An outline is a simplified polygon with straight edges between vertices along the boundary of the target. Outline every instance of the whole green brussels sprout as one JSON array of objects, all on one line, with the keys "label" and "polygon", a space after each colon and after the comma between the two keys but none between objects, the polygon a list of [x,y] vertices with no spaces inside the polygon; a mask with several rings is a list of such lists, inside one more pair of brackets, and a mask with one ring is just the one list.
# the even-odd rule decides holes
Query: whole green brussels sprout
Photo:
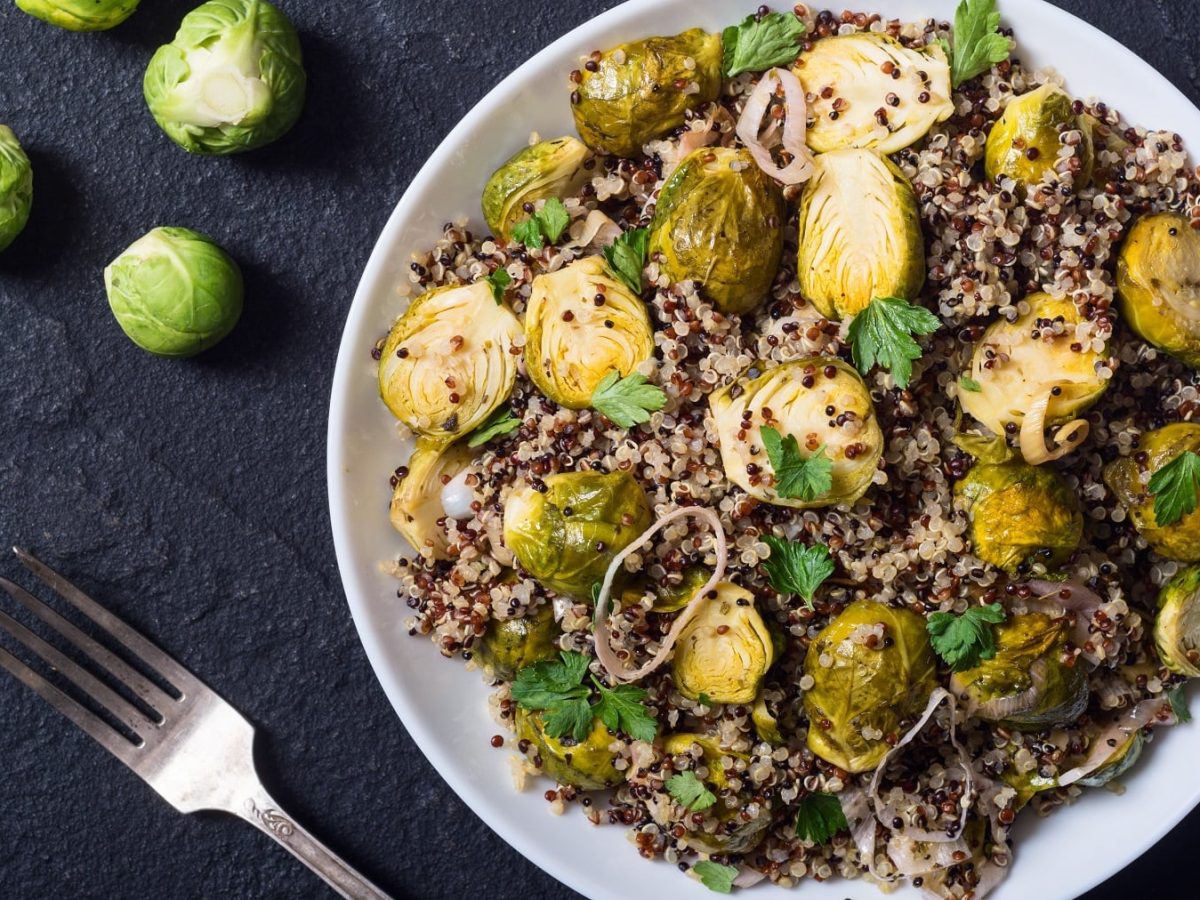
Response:
[{"label": "whole green brussels sprout", "polygon": [[650,232],[649,250],[671,282],[693,280],[721,312],[744,313],[758,305],[771,287],[783,253],[782,223],[786,215],[780,184],[764,174],[748,151],[717,147],[699,149],[686,157],[667,181],[659,195]]},{"label": "whole green brussels sprout", "polygon": [[519,670],[538,662],[557,659],[559,655],[558,638],[562,632],[555,620],[552,604],[546,603],[524,616],[500,620],[492,619],[481,641],[476,645],[475,654],[485,669],[494,677],[511,680]]},{"label": "whole green brussels sprout", "polygon": [[1200,677],[1200,566],[1190,565],[1181,569],[1160,591],[1154,630],[1155,644],[1163,664],[1173,672],[1190,677]]},{"label": "whole green brussels sprout", "polygon": [[293,26],[284,14],[265,0],[209,0],[186,15],[172,43],[160,47],[149,63],[144,79],[144,97],[155,120],[172,140],[187,151],[207,155],[223,155],[255,149],[279,138],[296,123],[305,101],[306,81],[299,39]]},{"label": "whole green brussels sprout", "polygon": [[1185,452],[1200,453],[1200,425],[1188,423],[1175,423],[1141,434],[1138,457],[1121,457],[1106,465],[1103,475],[1106,484],[1125,509],[1133,526],[1156,553],[1166,558],[1186,562],[1200,562],[1200,508],[1186,513],[1170,526],[1158,526],[1154,510],[1154,497],[1149,490],[1149,482],[1155,473]]},{"label": "whole green brussels sprout", "polygon": [[189,357],[217,343],[231,331],[242,313],[244,288],[241,273],[236,263],[211,239],[187,228],[159,227],[133,243],[103,271],[110,307],[120,327],[135,344],[153,354],[168,357]]},{"label": "whole green brussels sprout", "polygon": [[688,699],[699,700],[703,695],[714,703],[747,704],[754,702],[760,684],[774,660],[774,649],[771,635],[755,607],[753,594],[731,583],[716,586],[717,597],[703,600],[698,611],[679,635],[672,660],[673,680],[678,691]]},{"label": "whole green brussels sprout", "polygon": [[29,159],[11,129],[0,124],[0,251],[6,249],[25,228],[32,206],[33,184],[32,166]]},{"label": "whole green brussels sprout", "polygon": [[30,15],[61,28],[75,32],[92,32],[108,30],[120,24],[130,17],[138,7],[140,0],[16,0],[16,5]]},{"label": "whole green brussels sprout", "polygon": [[1079,130],[1082,134],[1080,157],[1082,166],[1072,179],[1077,188],[1090,182],[1094,158],[1092,132],[1086,121],[1073,112],[1073,99],[1054,84],[1046,84],[1031,92],[1011,98],[1001,117],[993,126],[986,142],[985,155],[985,169],[988,179],[994,181],[1001,176],[1008,176],[1024,187],[1038,186],[1047,173],[1054,170],[1062,144],[1060,136],[1064,131]]},{"label": "whole green brussels sprout", "polygon": [[616,754],[609,748],[616,738],[598,717],[593,720],[591,731],[583,741],[576,741],[569,733],[560,737],[553,737],[546,733],[543,713],[518,707],[515,720],[518,738],[529,741],[542,759],[542,772],[559,783],[587,790],[597,790],[614,787],[625,780],[625,771],[615,768]]},{"label": "whole green brussels sprout", "polygon": [[1035,563],[1052,568],[1064,562],[1077,547],[1082,536],[1083,519],[1077,498],[1062,477],[1048,467],[1035,467],[1017,459],[999,464],[976,463],[963,479],[955,485],[955,494],[963,500],[970,520],[970,535],[975,554],[984,561],[1013,574]]},{"label": "whole green brussels sprout", "polygon": [[876,297],[915,298],[925,281],[925,253],[916,198],[912,186],[894,163],[872,150],[847,149],[828,152],[815,158],[815,173],[805,186],[799,209],[797,274],[802,294],[826,317],[837,320],[851,318],[863,310]]},{"label": "whole green brussels sprout", "polygon": [[649,38],[627,43],[593,56],[594,67],[585,67],[571,101],[577,131],[585,144],[596,152],[625,157],[638,156],[646,142],[660,138],[685,122],[685,113],[719,97],[721,85],[722,36],[694,28],[673,36]]},{"label": "whole green brussels sprout", "polygon": [[435,559],[446,559],[448,547],[444,528],[437,523],[445,516],[441,495],[445,483],[466,468],[472,459],[472,452],[463,444],[453,444],[448,447],[438,440],[420,436],[406,466],[406,473],[396,483],[389,509],[391,523],[417,553],[428,553]]},{"label": "whole green brussels sprout", "polygon": [[650,526],[653,515],[644,491],[629,472],[620,471],[608,474],[593,472],[566,472],[545,477],[544,492],[524,483],[511,491],[503,510],[503,542],[525,570],[549,590],[583,601],[590,600],[593,585],[601,582],[612,559]]},{"label": "whole green brussels sprout", "polygon": [[588,179],[589,172],[584,163],[593,158],[587,147],[573,137],[562,137],[554,140],[544,140],[520,150],[491,175],[483,191],[481,203],[485,221],[495,235],[505,240],[510,240],[513,226],[530,216],[525,204],[552,197],[563,199],[576,193]]},{"label": "whole green brussels sprout", "polygon": [[807,740],[808,748],[820,758],[853,774],[876,769],[890,748],[889,735],[893,740],[900,732],[900,721],[922,712],[936,685],[936,660],[927,635],[925,618],[905,609],[896,609],[875,601],[859,600],[851,604],[819,633],[808,648],[802,670],[815,681],[802,699],[810,724]]},{"label": "whole green brussels sprout", "polygon": [[1192,228],[1188,217],[1177,213],[1164,212],[1141,217],[1129,231],[1117,258],[1117,285],[1121,315],[1139,337],[1190,366],[1200,369],[1200,232]]}]

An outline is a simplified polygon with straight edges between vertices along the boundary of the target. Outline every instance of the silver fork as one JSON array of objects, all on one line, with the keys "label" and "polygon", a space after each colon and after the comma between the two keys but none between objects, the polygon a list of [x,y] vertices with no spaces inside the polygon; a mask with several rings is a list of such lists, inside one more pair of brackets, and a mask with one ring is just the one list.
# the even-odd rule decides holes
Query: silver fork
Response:
[{"label": "silver fork", "polygon": [[253,760],[254,728],[230,705],[159,648],[25,550],[13,549],[24,566],[154,671],[180,695],[173,697],[7,577],[0,579],[0,587],[128,689],[159,717],[155,720],[7,614],[0,612],[0,627],[68,679],[136,736],[135,743],[0,646],[0,664],[119,759],[183,814],[214,809],[240,816],[276,840],[345,898],[388,898],[385,894],[285,814],[261,784]]}]

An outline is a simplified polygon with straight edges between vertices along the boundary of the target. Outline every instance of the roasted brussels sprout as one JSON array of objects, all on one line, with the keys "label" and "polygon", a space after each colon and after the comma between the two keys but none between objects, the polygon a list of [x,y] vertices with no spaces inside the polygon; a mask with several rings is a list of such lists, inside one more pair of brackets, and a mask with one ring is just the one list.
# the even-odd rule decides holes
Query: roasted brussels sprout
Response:
[{"label": "roasted brussels sprout", "polygon": [[1078,188],[1090,182],[1094,158],[1091,129],[1083,118],[1072,111],[1073,100],[1054,84],[1046,84],[1030,92],[1010,99],[1001,117],[993,126],[988,136],[985,153],[985,169],[988,179],[993,181],[1002,176],[1008,176],[1024,187],[1033,187],[1041,182],[1047,173],[1055,170],[1063,144],[1060,136],[1066,131],[1077,130],[1081,132],[1078,158],[1082,165],[1073,177],[1073,184]]},{"label": "roasted brussels sprout", "polygon": [[1104,480],[1117,499],[1126,510],[1133,525],[1156,553],[1169,559],[1190,562],[1200,562],[1200,508],[1184,515],[1170,526],[1159,527],[1154,512],[1154,497],[1149,490],[1149,482],[1155,473],[1187,451],[1200,453],[1200,425],[1188,423],[1174,423],[1141,435],[1138,458],[1145,454],[1143,463],[1133,456],[1119,457],[1104,468]]},{"label": "roasted brussels sprout", "polygon": [[717,585],[717,597],[706,600],[678,637],[672,662],[674,684],[681,694],[695,701],[704,695],[716,703],[750,704],[756,696],[761,682],[775,658],[771,636],[754,605],[754,595],[730,582]]},{"label": "roasted brussels sprout", "polygon": [[914,298],[925,280],[925,253],[915,193],[902,172],[889,160],[873,151],[851,149],[830,152],[817,157],[815,174],[805,187],[800,204],[797,278],[803,295],[825,316],[832,319],[851,318],[863,310],[875,297]]},{"label": "roasted brussels sprout", "polygon": [[0,251],[6,249],[25,227],[32,205],[33,180],[31,163],[12,130],[6,126],[0,124]]},{"label": "roasted brussels sprout", "polygon": [[221,155],[250,150],[272,142],[289,130],[298,118],[305,100],[306,78],[298,35],[288,18],[266,0],[209,0],[185,16],[173,41],[159,48],[151,60],[144,77],[144,96],[155,121],[174,142],[187,151],[207,155]]},{"label": "roasted brussels sprout", "polygon": [[136,11],[140,0],[16,0],[16,5],[30,15],[61,28],[75,32],[92,32],[108,30],[122,23]]},{"label": "roasted brussels sprout", "polygon": [[[909,49],[888,35],[863,32],[823,38],[798,57],[794,70],[809,97],[807,143],[817,154],[847,148],[874,149],[883,154],[891,154],[920,140],[934,125],[953,115],[950,70],[944,50],[935,43],[919,50]],[[880,110],[887,120],[879,121]]]},{"label": "roasted brussels sprout", "polygon": [[[611,274],[601,256],[588,256],[553,272],[535,277],[525,315],[525,360],[529,378],[542,393],[561,406],[578,410],[590,406],[594,391],[603,378],[616,369],[623,378],[653,355],[653,332],[644,303]],[[603,294],[604,304],[597,306],[594,299]]]},{"label": "roasted brussels sprout", "polygon": [[1160,591],[1154,630],[1155,643],[1163,664],[1173,672],[1190,677],[1200,677],[1200,566],[1192,565],[1181,569]]},{"label": "roasted brussels sprout", "polygon": [[[705,812],[705,821],[697,825],[689,813],[686,833],[681,839],[693,851],[708,853],[747,853],[762,840],[771,821],[773,807],[768,799],[756,800],[745,799],[750,802],[739,802],[731,807],[721,799]],[[664,753],[675,756],[691,753],[693,745],[701,747],[703,763],[709,772],[705,780],[719,790],[725,790],[730,782],[723,759],[749,761],[746,755],[723,749],[716,735],[678,733],[667,736],[663,743]],[[746,820],[741,814],[752,806],[757,811]]]},{"label": "roasted brussels sprout", "polygon": [[1154,346],[1195,368],[1200,368],[1200,232],[1192,228],[1188,217],[1175,213],[1159,213],[1142,217],[1132,226],[1119,253],[1117,264],[1117,284],[1121,314],[1136,334]]},{"label": "roasted brussels sprout", "polygon": [[751,718],[759,739],[775,745],[783,744],[784,740],[778,728],[778,722],[771,712],[761,691],[751,710]]},{"label": "roasted brussels sprout", "polygon": [[488,673],[494,677],[511,680],[519,670],[538,662],[557,659],[559,655],[558,637],[561,633],[551,604],[546,603],[524,616],[502,620],[492,619],[483,637],[475,646],[475,655]]},{"label": "roasted brussels sprout", "polygon": [[741,314],[755,307],[767,295],[779,267],[783,246],[782,223],[786,216],[782,193],[778,183],[765,175],[748,151],[717,147],[699,149],[686,157],[667,181],[659,195],[650,234],[649,250],[659,261],[660,269],[673,282],[693,280],[720,311]]},{"label": "roasted brussels sprout", "polygon": [[711,572],[699,566],[690,566],[683,571],[681,581],[677,584],[652,584],[648,578],[642,578],[626,587],[621,594],[621,604],[625,606],[639,603],[647,593],[652,593],[654,597],[652,611],[659,613],[677,612],[688,604],[699,590],[706,584]]},{"label": "roasted brussels sprout", "polygon": [[565,198],[574,194],[587,180],[589,173],[583,164],[592,156],[588,148],[575,138],[569,136],[539,142],[517,152],[489,178],[482,195],[482,207],[485,221],[495,235],[506,240],[510,238],[512,227],[529,215],[523,205],[552,197]]},{"label": "roasted brussels sprout", "polygon": [[592,586],[602,581],[612,558],[649,527],[653,517],[646,495],[631,474],[620,471],[609,474],[579,471],[545,476],[543,492],[523,483],[511,492],[504,508],[503,542],[524,569],[548,589],[582,601],[590,600]]},{"label": "roasted brussels sprout", "polygon": [[936,661],[927,635],[924,618],[905,609],[894,609],[874,600],[855,601],[823,629],[811,643],[804,661],[804,673],[815,681],[802,699],[810,724],[807,741],[810,750],[828,762],[855,774],[876,768],[890,748],[888,739],[897,737],[901,720],[922,712],[936,684]]},{"label": "roasted brussels sprout", "polygon": [[380,395],[391,412],[415,433],[445,444],[476,428],[510,395],[517,375],[517,358],[511,351],[521,332],[520,323],[505,305],[496,302],[486,281],[466,285],[438,287],[416,297],[392,328],[382,347],[379,374]]},{"label": "roasted brussels sprout", "polygon": [[120,327],[135,344],[153,354],[169,357],[189,357],[217,343],[230,332],[240,317],[243,304],[243,280],[237,264],[210,238],[185,228],[158,227],[136,241],[103,271],[109,305]]},{"label": "roasted brussels sprout", "polygon": [[616,754],[609,748],[616,739],[599,718],[594,719],[591,731],[583,742],[575,741],[570,734],[555,738],[545,733],[545,723],[542,712],[518,707],[515,719],[517,738],[529,741],[542,759],[542,772],[561,784],[569,785],[585,790],[596,790],[614,787],[625,780],[625,772],[615,767]]},{"label": "roasted brussels sprout", "polygon": [[445,516],[441,496],[445,481],[452,478],[467,467],[471,460],[471,452],[462,444],[447,446],[427,438],[419,438],[407,464],[405,476],[397,481],[390,505],[390,517],[392,525],[408,542],[417,553],[430,553],[434,559],[446,559],[447,544],[444,529],[436,522]]},{"label": "roasted brussels sprout", "polygon": [[1089,693],[1085,666],[1063,662],[1069,630],[1065,620],[1039,612],[1014,615],[995,627],[996,651],[994,658],[983,660],[977,667],[953,673],[950,682],[951,690],[967,700],[967,714],[1020,729],[1038,730],[1074,722],[1086,708]]},{"label": "roasted brussels sprout", "polygon": [[572,99],[572,110],[577,131],[587,146],[599,153],[625,157],[639,156],[645,142],[662,137],[685,121],[685,112],[720,96],[722,47],[720,35],[694,28],[670,37],[654,37],[623,44],[592,58],[596,66],[584,68]]},{"label": "roasted brussels sprout", "polygon": [[1039,563],[1049,569],[1063,563],[1077,547],[1082,536],[1083,519],[1077,498],[1060,475],[1048,467],[1035,467],[1018,460],[997,464],[976,463],[964,478],[955,485],[955,494],[963,500],[970,520],[970,535],[974,551],[979,558],[1012,574]]},{"label": "roasted brussels sprout", "polygon": [[1108,784],[1129,770],[1138,760],[1144,747],[1145,740],[1140,730],[1132,733],[1116,747],[1106,763],[1090,775],[1079,780],[1079,784],[1090,787],[1099,787]]},{"label": "roasted brussels sprout", "polygon": [[[765,362],[752,367],[748,374],[710,396],[710,407],[718,435],[725,476],[755,498],[773,504],[804,509],[854,503],[870,487],[883,446],[883,436],[876,419],[869,392],[858,372],[835,357],[814,357],[781,364],[758,375]],[[760,426],[770,426],[785,437],[794,436],[806,457],[822,452],[832,461],[832,487],[826,494],[809,499],[782,496],[777,489],[775,474],[763,446]]]}]

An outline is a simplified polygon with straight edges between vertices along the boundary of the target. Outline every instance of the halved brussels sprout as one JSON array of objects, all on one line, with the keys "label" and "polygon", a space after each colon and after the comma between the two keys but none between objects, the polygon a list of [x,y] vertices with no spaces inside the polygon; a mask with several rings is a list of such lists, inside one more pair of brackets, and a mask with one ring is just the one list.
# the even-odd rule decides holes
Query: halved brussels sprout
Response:
[{"label": "halved brussels sprout", "polygon": [[1041,730],[1075,721],[1086,709],[1089,693],[1085,666],[1069,665],[1063,662],[1069,631],[1066,620],[1041,613],[1026,613],[1012,616],[995,627],[996,653],[992,659],[983,660],[978,667],[953,673],[950,682],[951,690],[967,701],[967,714],[1002,723],[1018,729]]},{"label": "halved brussels sprout", "polygon": [[1017,459],[999,464],[976,463],[964,478],[955,485],[955,495],[963,499],[970,521],[970,535],[974,551],[979,558],[1012,574],[1038,562],[1049,569],[1063,563],[1077,547],[1082,536],[1083,519],[1077,498],[1063,478],[1050,468],[1032,466]]},{"label": "halved brussels sprout", "polygon": [[807,143],[817,154],[845,148],[869,148],[891,155],[923,138],[935,124],[953,115],[950,69],[943,49],[935,43],[919,50],[907,48],[886,34],[862,32],[828,37],[815,42],[812,49],[801,54],[793,68],[809,98]]},{"label": "halved brussels sprout", "polygon": [[1200,508],[1184,515],[1170,526],[1159,527],[1154,512],[1154,496],[1150,493],[1148,483],[1155,473],[1187,451],[1200,453],[1200,424],[1174,423],[1141,435],[1138,447],[1139,455],[1145,453],[1144,462],[1138,462],[1135,456],[1119,457],[1104,468],[1104,481],[1127,512],[1132,523],[1154,552],[1169,559],[1190,562],[1200,562]]},{"label": "halved brussels sprout", "polygon": [[1162,661],[1170,671],[1190,677],[1200,677],[1200,566],[1193,565],[1182,568],[1160,591],[1154,630],[1155,643]]},{"label": "halved brussels sprout", "polygon": [[786,215],[780,184],[765,175],[748,151],[718,147],[698,149],[686,157],[667,181],[659,196],[650,233],[649,250],[671,282],[694,280],[706,297],[725,313],[743,313],[755,307],[767,295],[779,266],[783,248],[782,223]]},{"label": "halved brussels sprout", "polygon": [[614,787],[625,780],[626,772],[615,767],[616,754],[609,748],[616,739],[599,718],[594,719],[591,731],[583,742],[577,741],[569,734],[556,738],[546,734],[543,713],[518,707],[515,718],[517,737],[531,743],[542,760],[541,771],[561,784],[574,786],[584,790],[596,790]]},{"label": "halved brussels sprout", "polygon": [[694,701],[705,695],[715,703],[748,704],[756,697],[761,682],[775,658],[771,636],[754,605],[754,595],[732,583],[723,583],[716,586],[717,597],[704,600],[697,612],[680,634],[675,648],[672,665],[674,683],[680,693]]},{"label": "halved brussels sprout", "polygon": [[[765,363],[756,364],[748,374],[710,396],[710,407],[718,435],[725,476],[753,497],[772,504],[800,508],[816,508],[840,504],[853,504],[870,487],[884,443],[867,387],[858,372],[835,357],[815,357],[788,362],[756,375]],[[760,428],[765,425],[775,429],[785,438],[793,435],[806,458],[823,451],[832,463],[832,487],[828,493],[810,500],[781,496],[775,487],[775,474],[764,448]]]},{"label": "halved brussels sprout", "polygon": [[[653,332],[645,305],[619,281],[613,278],[601,256],[588,256],[553,272],[535,277],[525,315],[525,360],[529,378],[542,393],[561,406],[578,410],[589,407],[598,383],[615,369],[623,378],[653,355]],[[602,296],[604,302],[597,306],[596,297]]]},{"label": "halved brussels sprout", "polygon": [[513,226],[530,215],[524,205],[552,197],[563,199],[572,195],[587,181],[589,173],[584,164],[592,153],[578,140],[570,136],[538,142],[517,152],[489,178],[482,195],[482,207],[485,221],[495,235],[508,241]]},{"label": "halved brussels sprout", "polygon": [[759,739],[774,745],[780,745],[785,742],[779,730],[777,720],[771,713],[761,690],[751,710],[751,718]]},{"label": "halved brussels sprout", "polygon": [[[742,815],[747,804],[741,803],[730,807],[721,799],[703,813],[708,821],[697,826],[689,811],[686,833],[681,839],[689,848],[698,852],[731,854],[749,852],[761,841],[771,821],[773,807],[769,800],[757,804],[759,813],[742,821]],[[677,733],[665,737],[663,744],[664,753],[674,756],[689,754],[693,745],[698,745],[702,748],[703,762],[709,773],[705,780],[720,791],[728,787],[728,775],[723,761],[724,757],[748,761],[747,755],[723,749],[717,736],[691,733]]]},{"label": "halved brussels sprout", "polygon": [[662,137],[685,121],[685,112],[720,96],[722,49],[721,36],[695,27],[674,36],[649,38],[623,44],[593,57],[594,67],[584,67],[571,102],[576,129],[586,145],[596,152],[624,157],[638,156],[646,142]]},{"label": "halved brussels sprout", "polygon": [[519,322],[507,306],[496,302],[486,281],[466,285],[438,287],[416,297],[392,328],[384,344],[379,367],[380,393],[389,410],[414,432],[445,444],[474,429],[511,394],[517,374],[517,357],[510,351],[522,330]]},{"label": "halved brussels sprout", "polygon": [[810,750],[826,761],[854,774],[876,769],[898,734],[902,720],[922,712],[936,684],[936,660],[926,632],[925,619],[909,610],[892,608],[876,601],[858,600],[851,604],[816,636],[806,654],[803,669],[815,682],[802,699],[810,723],[807,741]]},{"label": "halved brussels sprout", "polygon": [[6,249],[21,232],[26,224],[32,207],[33,182],[32,167],[29,159],[12,130],[4,125],[0,125],[0,251]]},{"label": "halved brussels sprout", "polygon": [[711,572],[699,566],[690,566],[683,571],[681,580],[677,583],[662,583],[655,585],[647,578],[641,578],[624,589],[621,594],[621,604],[625,606],[639,603],[648,591],[655,595],[651,611],[658,613],[666,613],[677,612],[688,604],[699,590],[706,584]]},{"label": "halved brussels sprout", "polygon": [[94,32],[108,30],[122,23],[136,11],[140,0],[16,0],[16,6],[30,15],[61,28],[75,32]]},{"label": "halved brussels sprout", "polygon": [[1073,113],[1073,99],[1054,84],[1046,84],[1030,92],[1010,99],[1001,117],[993,126],[986,142],[985,168],[988,179],[994,181],[1000,176],[1009,176],[1024,187],[1033,187],[1041,183],[1046,174],[1054,170],[1062,144],[1060,136],[1064,131],[1079,130],[1082,134],[1079,155],[1082,166],[1072,180],[1077,188],[1090,182],[1094,158],[1091,129],[1083,117]]},{"label": "halved brussels sprout", "polygon": [[832,319],[851,318],[863,310],[875,297],[914,298],[925,280],[925,254],[917,204],[911,184],[891,161],[870,150],[848,149],[817,156],[815,174],[806,185],[800,202],[797,275],[803,295],[825,316]]},{"label": "halved brussels sprout", "polygon": [[390,519],[393,526],[408,542],[417,553],[430,553],[434,559],[446,559],[447,544],[444,528],[438,525],[438,520],[445,516],[441,496],[444,485],[469,465],[473,453],[462,444],[448,446],[420,437],[406,466],[407,472],[396,484],[390,506]]},{"label": "halved brussels sprout", "polygon": [[1142,217],[1131,228],[1119,253],[1117,264],[1117,284],[1121,314],[1136,334],[1154,346],[1195,368],[1200,368],[1200,232],[1192,228],[1188,217],[1175,213],[1158,213]]},{"label": "halved brussels sprout", "polygon": [[545,603],[535,610],[519,618],[492,619],[482,639],[475,646],[475,655],[486,671],[494,677],[511,680],[519,670],[538,662],[557,659],[560,651],[557,641],[561,631],[555,619],[553,605]]},{"label": "halved brussels sprout", "polygon": [[602,581],[612,558],[650,526],[653,515],[644,491],[630,473],[621,471],[608,474],[593,472],[566,472],[545,477],[543,492],[523,483],[511,492],[504,508],[503,544],[513,553],[523,569],[550,590],[584,601],[590,600],[592,586]]},{"label": "halved brussels sprout", "polygon": [[1144,747],[1145,740],[1140,730],[1132,733],[1116,747],[1106,763],[1090,775],[1078,780],[1079,784],[1090,787],[1099,787],[1108,784],[1129,770],[1138,760]]}]

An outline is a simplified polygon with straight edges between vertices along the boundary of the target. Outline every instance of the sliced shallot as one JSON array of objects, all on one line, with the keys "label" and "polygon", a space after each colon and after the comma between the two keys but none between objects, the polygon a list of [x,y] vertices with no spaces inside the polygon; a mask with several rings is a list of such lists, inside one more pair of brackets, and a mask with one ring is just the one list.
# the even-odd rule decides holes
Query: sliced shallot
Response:
[{"label": "sliced shallot", "polygon": [[1087,438],[1090,428],[1089,423],[1083,419],[1076,419],[1058,428],[1052,433],[1051,438],[1056,445],[1052,450],[1047,444],[1045,437],[1045,419],[1052,392],[1047,392],[1045,396],[1034,403],[1024,415],[1020,430],[1019,445],[1022,455],[1027,463],[1035,465],[1058,459],[1075,449]]},{"label": "sliced shallot", "polygon": [[[812,176],[814,169],[813,157],[805,142],[807,111],[803,87],[795,75],[787,69],[773,68],[764,73],[747,100],[736,127],[736,134],[749,150],[759,167],[768,175],[784,184],[790,185],[803,183]],[[781,167],[772,153],[777,148],[773,126],[762,132],[762,121],[769,108],[777,86],[783,90],[785,108],[779,135],[782,150],[791,156],[791,160]]]},{"label": "sliced shallot", "polygon": [[1169,703],[1164,699],[1149,699],[1139,703],[1125,715],[1118,718],[1093,739],[1090,752],[1081,764],[1059,776],[1056,783],[1060,787],[1071,785],[1104,766],[1112,756],[1115,748],[1133,733],[1150,724],[1164,724],[1174,721],[1173,713],[1169,713]]}]

